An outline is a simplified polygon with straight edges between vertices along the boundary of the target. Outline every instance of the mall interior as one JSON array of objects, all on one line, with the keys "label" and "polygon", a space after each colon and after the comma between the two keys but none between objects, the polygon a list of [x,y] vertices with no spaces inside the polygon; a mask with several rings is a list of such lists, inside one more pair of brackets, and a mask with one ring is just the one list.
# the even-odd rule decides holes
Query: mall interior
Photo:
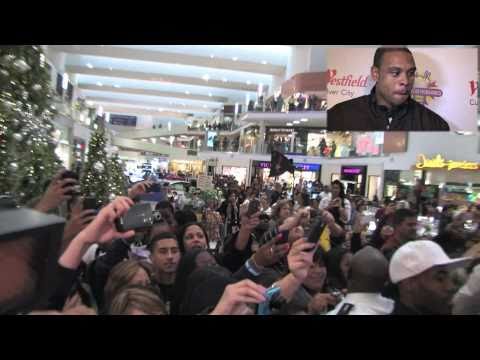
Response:
[{"label": "mall interior", "polygon": [[56,106],[59,112],[54,121],[59,142],[56,152],[68,169],[80,168],[85,161],[89,142],[100,118],[108,132],[108,152],[117,152],[126,165],[125,171],[132,181],[140,180],[145,169],[163,170],[172,173],[187,173],[193,176],[222,174],[234,176],[239,183],[248,185],[257,177],[269,182],[271,151],[278,150],[294,161],[295,174],[285,173],[278,179],[291,186],[301,179],[326,184],[338,178],[353,192],[371,199],[391,196],[398,191],[414,186],[416,179],[423,179],[433,196],[458,201],[471,199],[472,194],[480,194],[480,171],[467,166],[454,168],[430,166],[435,159],[439,162],[480,163],[480,138],[477,132],[455,131],[443,133],[399,132],[327,132],[327,47],[318,45],[267,46],[228,45],[42,45],[51,73],[52,85],[56,91]]}]

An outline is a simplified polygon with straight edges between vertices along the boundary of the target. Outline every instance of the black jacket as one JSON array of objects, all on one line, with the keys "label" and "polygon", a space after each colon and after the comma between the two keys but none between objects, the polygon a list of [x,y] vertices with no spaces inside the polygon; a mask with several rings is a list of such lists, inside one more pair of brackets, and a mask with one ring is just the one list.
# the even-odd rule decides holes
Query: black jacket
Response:
[{"label": "black jacket", "polygon": [[406,315],[413,316],[422,315],[426,315],[428,314],[423,314],[419,312],[408,307],[399,301],[396,301],[395,303],[393,312],[389,315]]},{"label": "black jacket", "polygon": [[[449,125],[443,118],[423,105],[410,98],[405,103],[390,110],[384,106],[378,105],[376,101],[374,86],[370,94],[340,103],[332,107],[327,113],[328,122],[327,127],[328,131],[383,131],[387,130],[392,131],[449,131]],[[389,118],[391,121],[389,125]]]}]

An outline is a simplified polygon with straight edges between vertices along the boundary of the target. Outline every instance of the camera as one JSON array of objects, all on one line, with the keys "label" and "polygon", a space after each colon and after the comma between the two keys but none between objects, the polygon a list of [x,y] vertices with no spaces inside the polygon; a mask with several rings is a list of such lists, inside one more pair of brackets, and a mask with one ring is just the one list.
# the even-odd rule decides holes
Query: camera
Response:
[{"label": "camera", "polygon": [[162,216],[160,211],[152,211],[151,205],[148,203],[139,203],[132,206],[126,214],[119,218],[115,220],[116,227],[119,232],[125,232],[131,230],[143,229],[147,229],[153,226],[154,224],[162,221]]}]

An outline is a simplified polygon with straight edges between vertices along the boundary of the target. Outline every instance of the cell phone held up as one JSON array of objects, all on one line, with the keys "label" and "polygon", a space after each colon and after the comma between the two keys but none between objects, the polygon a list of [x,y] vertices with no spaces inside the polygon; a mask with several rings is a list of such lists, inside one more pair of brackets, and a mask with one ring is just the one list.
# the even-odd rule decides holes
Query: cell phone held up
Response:
[{"label": "cell phone held up", "polygon": [[[78,174],[72,171],[67,171],[62,172],[61,178],[62,180],[67,179],[73,179],[77,181],[77,184],[79,180],[79,178]],[[75,185],[73,190],[66,193],[65,194],[65,195],[70,196],[77,196],[81,194],[80,190],[80,186],[79,184]],[[64,187],[68,187],[72,186],[72,184],[68,184],[63,186]]]},{"label": "cell phone held up", "polygon": [[98,213],[98,211],[101,207],[101,204],[96,198],[92,197],[85,197],[83,200],[83,210],[96,210]]},{"label": "cell phone held up", "polygon": [[249,217],[256,213],[260,210],[260,201],[256,199],[254,199],[249,201],[248,207],[246,215]]},{"label": "cell phone held up", "polygon": [[157,193],[161,192],[162,188],[160,183],[155,183],[147,187],[147,192],[150,193]]},{"label": "cell phone held up", "polygon": [[154,225],[155,221],[150,203],[139,203],[141,204],[136,204],[130,208],[126,214],[119,218],[115,220],[116,227],[119,232],[125,232],[131,230],[135,230],[146,229]]}]

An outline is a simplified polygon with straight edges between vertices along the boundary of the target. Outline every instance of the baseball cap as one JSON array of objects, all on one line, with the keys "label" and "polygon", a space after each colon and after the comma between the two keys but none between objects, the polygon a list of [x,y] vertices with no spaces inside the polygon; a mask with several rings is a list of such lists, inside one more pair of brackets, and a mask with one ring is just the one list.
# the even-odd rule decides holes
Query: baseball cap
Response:
[{"label": "baseball cap", "polygon": [[395,284],[405,279],[416,276],[436,266],[444,266],[449,270],[468,265],[473,259],[469,257],[458,258],[454,259],[449,258],[440,246],[435,242],[426,240],[410,241],[402,246],[394,253],[389,266],[389,272],[391,280]]}]

